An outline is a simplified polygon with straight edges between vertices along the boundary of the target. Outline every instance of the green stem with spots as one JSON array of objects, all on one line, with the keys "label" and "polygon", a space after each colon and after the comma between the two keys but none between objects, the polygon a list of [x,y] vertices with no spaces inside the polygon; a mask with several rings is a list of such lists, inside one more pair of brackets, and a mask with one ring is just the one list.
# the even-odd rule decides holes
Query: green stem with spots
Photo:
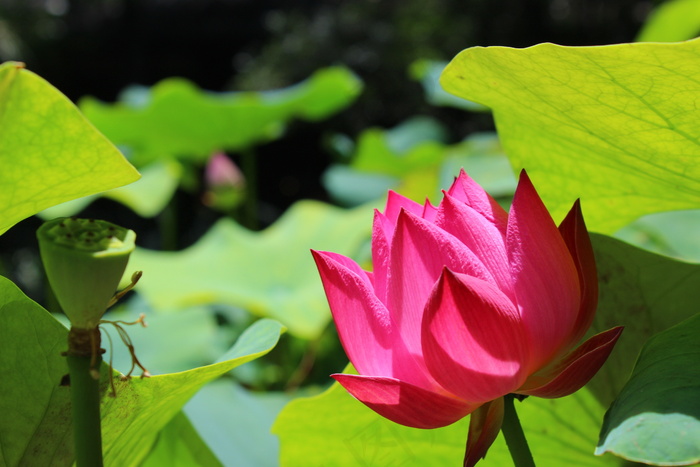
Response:
[{"label": "green stem with spots", "polygon": [[94,378],[99,375],[99,370],[102,359],[100,354],[99,329],[90,330],[71,328],[69,335],[69,350],[66,355],[70,378],[70,385],[76,467],[103,467],[101,430],[100,401],[99,379]]}]

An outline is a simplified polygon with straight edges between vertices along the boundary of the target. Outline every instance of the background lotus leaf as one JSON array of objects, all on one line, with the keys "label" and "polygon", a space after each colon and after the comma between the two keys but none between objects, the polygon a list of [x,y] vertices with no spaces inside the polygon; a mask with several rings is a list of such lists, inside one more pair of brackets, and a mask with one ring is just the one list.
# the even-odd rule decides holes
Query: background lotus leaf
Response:
[{"label": "background lotus leaf", "polygon": [[644,42],[669,42],[682,41],[694,38],[700,33],[700,3],[696,0],[667,0],[658,5],[653,12],[649,15],[637,37],[637,41]]},{"label": "background lotus leaf", "polygon": [[479,177],[479,182],[495,197],[506,197],[513,194],[516,184],[515,179],[495,133],[475,133],[457,144],[447,144],[447,131],[435,120],[427,117],[414,117],[390,129],[371,128],[360,134],[356,144],[348,144],[345,139],[337,141],[336,147],[350,163],[331,165],[323,175],[324,186],[335,200],[345,205],[353,206],[386,196],[387,190],[391,189],[422,203],[427,195],[435,202],[442,188],[449,186],[461,168],[465,168],[473,177]]},{"label": "background lotus leaf", "polygon": [[693,234],[700,231],[700,210],[684,210],[682,211],[671,211],[644,216],[615,233],[615,237],[653,252],[682,260],[700,263],[700,236]]},{"label": "background lotus leaf", "polygon": [[164,466],[173,467],[220,467],[224,466],[201,438],[185,414],[180,412],[159,432],[157,441],[146,460],[139,467],[160,467]]},{"label": "background lotus leaf", "polygon": [[292,395],[279,392],[255,392],[246,390],[230,378],[222,378],[207,385],[192,398],[185,407],[185,411],[192,423],[224,465],[240,467],[275,467],[279,465],[279,439],[269,431],[277,415],[286,403],[292,399]]},{"label": "background lotus leaf", "polygon": [[333,251],[356,257],[361,254],[370,234],[372,219],[372,209],[366,206],[350,210],[341,209],[315,201],[301,201],[294,204],[275,224],[261,232],[252,232],[227,219],[220,220],[193,246],[178,252],[162,252],[137,248],[131,257],[130,268],[158,272],[158,274],[145,274],[139,284],[138,291],[155,309],[171,308],[210,303],[225,303],[243,308],[257,315],[276,318],[295,336],[311,339],[317,336],[331,320],[327,303],[309,248]]},{"label": "background lotus leaf", "polygon": [[90,121],[116,144],[122,146],[132,162],[139,166],[164,158],[177,158],[204,161],[215,151],[239,151],[278,137],[293,117],[312,121],[324,118],[348,105],[357,97],[362,87],[358,78],[344,67],[320,69],[304,82],[288,88],[273,91],[217,93],[202,91],[190,82],[179,78],[166,79],[149,89],[132,90],[122,97],[122,102],[108,105],[91,98],[83,98],[78,104]]},{"label": "background lotus leaf", "polygon": [[473,48],[461,52],[443,72],[442,84],[450,93],[491,106],[503,148],[516,169],[525,167],[555,219],[561,219],[576,198],[580,197],[589,228],[602,233],[612,233],[640,216],[656,212],[696,208],[700,202],[700,166],[698,162],[700,126],[700,110],[695,103],[700,87],[700,40],[679,43],[643,43],[593,47],[564,47],[544,43],[524,50],[501,47]]},{"label": "background lotus leaf", "polygon": [[117,201],[131,209],[142,217],[152,217],[158,214],[167,206],[179,184],[182,167],[178,162],[165,160],[150,164],[140,169],[142,177],[134,183],[104,192],[99,195],[91,195],[56,205],[41,212],[39,216],[44,219],[50,219],[58,217],[68,217],[76,215],[93,201],[101,196]]},{"label": "background lotus leaf", "polygon": [[448,106],[474,112],[489,112],[488,107],[468,100],[459,98],[445,91],[439,84],[439,79],[441,74],[448,62],[422,59],[411,64],[409,71],[411,77],[415,80],[420,82],[424,90],[426,101],[435,106]]}]

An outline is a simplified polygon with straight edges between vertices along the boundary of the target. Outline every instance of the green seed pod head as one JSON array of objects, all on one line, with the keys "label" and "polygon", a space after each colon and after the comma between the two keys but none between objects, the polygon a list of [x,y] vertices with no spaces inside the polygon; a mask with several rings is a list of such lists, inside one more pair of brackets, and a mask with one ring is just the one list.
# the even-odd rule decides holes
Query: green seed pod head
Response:
[{"label": "green seed pod head", "polygon": [[91,219],[59,218],[44,223],[37,231],[42,261],[50,284],[61,306],[71,322],[72,326],[78,328],[91,329],[97,326],[117,288],[126,268],[130,254],[135,248],[135,232],[104,221]]}]

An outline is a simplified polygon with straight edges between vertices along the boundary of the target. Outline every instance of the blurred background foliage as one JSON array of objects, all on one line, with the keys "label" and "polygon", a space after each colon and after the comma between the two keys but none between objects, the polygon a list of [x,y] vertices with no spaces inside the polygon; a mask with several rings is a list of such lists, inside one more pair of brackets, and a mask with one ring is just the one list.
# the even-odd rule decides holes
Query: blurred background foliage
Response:
[{"label": "blurred background foliage", "polygon": [[[257,228],[269,225],[297,199],[338,200],[336,194],[328,193],[329,166],[348,161],[349,143],[365,144],[367,127],[391,129],[416,116],[432,117],[443,129],[438,142],[454,145],[473,133],[494,130],[490,113],[467,113],[454,107],[433,105],[434,99],[425,92],[419,77],[429,75],[425,60],[444,64],[467,46],[499,45],[521,47],[547,41],[565,45],[591,45],[632,41],[656,3],[648,0],[502,0],[496,1],[414,0],[304,1],[264,0],[3,0],[0,4],[0,61],[20,60],[76,102],[85,97],[114,103],[128,86],[137,85],[148,88],[170,77],[185,78],[201,89],[216,92],[264,91],[291,86],[308,78],[323,67],[345,66],[363,82],[363,89],[352,105],[319,122],[292,121],[283,136],[256,146],[260,169],[255,176],[258,187]],[[172,196],[176,201],[177,219],[169,212],[178,234],[173,248],[183,248],[195,242],[221,215],[200,202],[203,190],[201,166],[176,177],[189,177]],[[106,216],[137,229],[142,246],[161,248],[157,218],[141,218],[117,202],[103,199],[87,208],[86,215]],[[4,236],[2,252],[13,250],[11,257],[2,253],[7,272],[32,295],[32,267],[21,266],[32,253],[25,248],[27,234],[20,225]],[[167,181],[178,169],[168,166],[155,168],[165,190],[173,183]],[[241,154],[231,152],[229,156],[241,166]],[[37,223],[29,222],[26,229],[32,233]]]},{"label": "blurred background foliage", "polygon": [[[144,176],[137,184],[43,213],[43,217],[66,215],[103,218],[137,231],[140,250],[135,253],[132,267],[147,266],[140,292],[112,313],[120,319],[135,319],[143,311],[152,327],[130,331],[139,356],[153,374],[179,371],[215,361],[252,321],[263,315],[281,320],[289,329],[272,353],[239,368],[198,395],[184,412],[224,465],[274,465],[277,458],[276,440],[268,431],[277,413],[289,398],[315,393],[330,384],[329,373],[341,371],[347,360],[337,340],[308,248],[323,248],[346,254],[368,266],[371,211],[390,188],[419,200],[439,193],[463,167],[506,205],[516,181],[494,131],[493,119],[486,108],[446,95],[436,81],[446,62],[467,47],[496,45],[524,47],[547,41],[569,46],[632,42],[657,3],[649,0],[297,0],[0,0],[0,61],[17,60],[61,90],[119,147]],[[0,273],[14,280],[27,294],[53,311],[58,307],[44,284],[33,234],[42,219],[27,219],[0,237]],[[663,218],[626,228],[619,236],[671,254],[679,252],[664,248]],[[114,368],[128,366],[128,355],[115,348]],[[685,235],[680,254],[697,250],[697,242]],[[233,458],[229,440],[220,433],[232,433],[238,450]],[[680,222],[696,225],[699,218],[684,216]],[[251,421],[244,428],[235,419]],[[344,211],[318,201],[351,209]]]}]

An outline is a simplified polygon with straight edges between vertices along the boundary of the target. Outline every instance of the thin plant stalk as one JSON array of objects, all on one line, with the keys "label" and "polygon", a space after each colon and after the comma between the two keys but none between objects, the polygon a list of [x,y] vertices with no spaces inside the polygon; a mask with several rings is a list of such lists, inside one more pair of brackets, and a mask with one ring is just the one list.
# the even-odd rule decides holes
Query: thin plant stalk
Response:
[{"label": "thin plant stalk", "polygon": [[501,429],[515,466],[516,467],[535,467],[535,464],[514,405],[515,396],[511,394],[504,396],[504,417]]},{"label": "thin plant stalk", "polygon": [[70,387],[76,467],[103,467],[100,406],[99,370],[102,358],[99,349],[99,329],[89,330],[84,330],[72,328],[69,337],[69,350],[66,355],[70,378]]},{"label": "thin plant stalk", "polygon": [[257,178],[257,160],[255,152],[252,148],[247,148],[241,152],[241,168],[245,177],[246,189],[246,194],[244,204],[244,216],[243,214],[244,224],[250,229],[255,231],[258,227],[257,213],[258,205]]}]

